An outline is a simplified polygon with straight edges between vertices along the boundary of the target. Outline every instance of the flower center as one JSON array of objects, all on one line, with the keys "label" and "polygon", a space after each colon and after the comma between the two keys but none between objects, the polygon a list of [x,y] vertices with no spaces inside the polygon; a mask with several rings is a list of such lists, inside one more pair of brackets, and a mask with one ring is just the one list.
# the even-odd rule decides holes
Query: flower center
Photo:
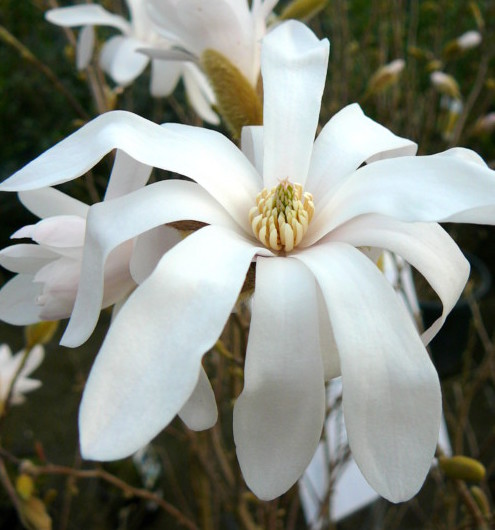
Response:
[{"label": "flower center", "polygon": [[274,250],[281,250],[288,252],[298,245],[307,231],[314,212],[313,196],[309,193],[304,191],[300,184],[293,184],[286,178],[270,190],[264,189],[256,196],[256,205],[249,210],[249,219],[255,236],[267,247]]}]

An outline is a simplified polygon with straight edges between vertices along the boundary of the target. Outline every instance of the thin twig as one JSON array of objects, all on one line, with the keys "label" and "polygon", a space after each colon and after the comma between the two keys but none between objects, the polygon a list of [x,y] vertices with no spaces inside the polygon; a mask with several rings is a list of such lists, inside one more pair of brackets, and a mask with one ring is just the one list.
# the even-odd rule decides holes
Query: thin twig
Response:
[{"label": "thin twig", "polygon": [[[99,479],[112,485],[121,490],[126,497],[135,497],[150,501],[160,506],[163,510],[176,519],[177,523],[193,530],[200,530],[198,526],[191,520],[180,512],[177,508],[163,499],[159,496],[145,489],[134,487],[124,481],[102,469],[80,470],[74,469],[70,467],[51,464],[42,466],[38,466],[30,462],[27,463],[22,461],[2,448],[0,448],[0,455],[8,458],[15,463],[23,466],[23,471],[34,476],[45,475],[55,475],[68,476],[80,479]],[[0,475],[2,471],[1,466],[4,463],[0,457]],[[0,476],[0,481],[4,479]]]},{"label": "thin twig", "polygon": [[79,117],[85,121],[89,120],[89,116],[67,88],[62,83],[51,69],[37,58],[29,49],[5,28],[4,26],[0,25],[0,40],[15,49],[20,54],[21,58],[27,61],[39,70],[67,100],[70,105],[79,116]]}]

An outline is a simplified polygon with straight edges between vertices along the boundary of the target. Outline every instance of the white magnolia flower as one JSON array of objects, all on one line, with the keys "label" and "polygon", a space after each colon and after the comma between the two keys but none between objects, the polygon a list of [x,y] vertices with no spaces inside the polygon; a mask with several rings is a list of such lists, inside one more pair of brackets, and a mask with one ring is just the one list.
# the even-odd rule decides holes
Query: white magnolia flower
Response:
[{"label": "white magnolia flower", "polygon": [[[84,4],[48,10],[45,18],[52,23],[65,27],[85,26],[79,36],[77,55],[77,65],[80,70],[87,67],[92,56],[94,44],[94,25],[115,27],[122,34],[111,37],[103,46],[100,57],[101,68],[119,85],[126,86],[133,82],[144,70],[150,61],[149,57],[138,51],[143,48],[152,48],[165,49],[170,48],[170,43],[156,33],[146,11],[146,0],[126,0],[131,17],[129,21],[120,16],[109,12],[98,4]],[[152,70],[150,91],[152,95],[158,97],[171,95],[182,75],[187,95],[194,109],[204,120],[215,124],[219,124],[219,118],[211,107],[215,101],[214,94],[206,79],[197,66],[190,62],[151,59]]]},{"label": "white magnolia flower", "polygon": [[[260,70],[260,59],[261,41],[266,32],[266,20],[279,0],[253,0],[250,8],[247,0],[148,0],[148,10],[158,32],[180,49],[199,59],[205,50],[210,49],[219,52],[241,71],[252,86],[256,86]],[[162,57],[167,57],[167,51],[157,51]]]},{"label": "white magnolia flower", "polygon": [[[92,369],[83,398],[80,414],[81,449],[85,457],[100,460],[117,459],[133,453],[160,432],[185,404],[195,401],[197,417],[210,423],[215,405],[200,365],[203,355],[215,344],[235,304],[250,265],[256,263],[256,281],[245,369],[245,387],[234,408],[234,434],[239,462],[248,485],[261,498],[270,499],[285,492],[302,474],[317,447],[325,414],[324,381],[342,374],[345,423],[353,456],[369,483],[383,496],[395,502],[411,498],[423,483],[436,448],[441,414],[440,381],[424,346],[436,333],[462,292],[470,269],[466,259],[438,222],[494,223],[495,176],[474,152],[458,148],[432,156],[414,156],[416,144],[396,136],[364,115],[358,105],[350,105],[334,116],[314,140],[327,66],[328,41],[320,41],[301,23],[285,22],[265,38],[262,56],[264,95],[264,126],[244,128],[241,150],[217,132],[180,125],[159,126],[129,113],[117,112],[100,116],[11,177],[0,190],[16,191],[61,183],[79,176],[116,146],[138,161],[185,175],[196,182],[174,180],[155,183],[119,198],[93,206],[89,212],[80,290],[62,343],[72,347],[86,340],[96,323],[102,297],[104,264],[110,251],[124,242],[165,223],[194,219],[208,224],[169,250],[123,306],[112,325]],[[443,315],[420,337],[406,308],[384,276],[362,248],[387,249],[401,256],[423,274],[443,302]],[[280,204],[280,216],[267,217],[272,198]]]},{"label": "white magnolia flower", "polygon": [[[35,244],[19,244],[8,247],[0,251],[0,265],[17,274],[0,289],[0,319],[11,324],[25,325],[45,320],[57,320],[69,317],[72,311],[79,283],[86,226],[86,219],[90,206],[52,188],[19,192],[19,198],[25,207],[41,219],[37,224],[23,227],[10,237],[14,239],[30,238]],[[106,308],[124,299],[137,284],[131,275],[130,265],[134,241],[127,241],[113,252],[105,267],[105,289],[101,307]],[[106,201],[132,191],[146,184],[151,171],[150,167],[136,162],[123,152],[118,150],[113,170],[105,196]]]},{"label": "white magnolia flower", "polygon": [[[32,379],[28,377],[33,371],[37,369],[42,362],[44,357],[44,348],[38,344],[30,351],[29,356],[14,385],[11,397],[11,404],[15,405],[22,404],[25,400],[24,394],[35,390],[41,386],[41,381]],[[13,356],[11,351],[8,345],[2,344],[0,347],[0,403],[4,403],[7,398],[10,387],[24,356],[24,349]]]}]

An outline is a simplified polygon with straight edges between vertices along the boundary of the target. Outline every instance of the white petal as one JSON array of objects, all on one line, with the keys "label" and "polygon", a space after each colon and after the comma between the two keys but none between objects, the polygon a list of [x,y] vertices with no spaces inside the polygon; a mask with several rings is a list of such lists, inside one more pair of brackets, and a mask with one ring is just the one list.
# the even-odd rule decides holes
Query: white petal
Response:
[{"label": "white petal", "polygon": [[47,187],[49,188],[45,188],[22,191],[18,193],[19,201],[29,210],[38,217],[42,219],[48,217],[67,215],[74,215],[85,218],[89,209],[88,205],[56,189]]},{"label": "white petal", "polygon": [[193,392],[188,400],[179,412],[179,416],[189,429],[199,431],[205,430],[214,426],[217,420],[218,414],[214,393],[205,371],[201,366],[199,374],[199,378]]},{"label": "white petal", "polygon": [[38,271],[34,278],[34,282],[42,285],[42,292],[36,301],[39,307],[39,315],[42,320],[57,320],[69,317],[73,307],[80,275],[81,264],[79,260],[63,257],[50,263]]},{"label": "white petal", "polygon": [[463,156],[457,156],[449,152],[428,156],[402,157],[378,161],[361,168],[344,181],[335,194],[316,212],[304,241],[304,245],[310,245],[335,227],[354,217],[367,213],[378,213],[409,222],[468,222],[478,224],[495,224],[495,173],[490,169]]},{"label": "white petal", "polygon": [[29,275],[19,274],[5,284],[0,291],[0,320],[15,325],[26,325],[41,321],[39,315],[40,307],[36,304],[36,300],[41,293],[41,285],[33,283],[33,276]]},{"label": "white petal", "polygon": [[54,24],[65,27],[70,27],[94,25],[101,25],[115,27],[125,33],[130,32],[130,25],[123,17],[110,13],[97,4],[92,4],[86,5],[82,5],[53,9],[46,12],[45,17],[48,21]]},{"label": "white petal", "polygon": [[429,470],[438,439],[441,414],[441,392],[437,374],[406,310],[393,289],[376,266],[356,248],[340,243],[327,243],[304,250],[297,255],[314,273],[325,297],[340,357],[343,383],[343,405],[345,422],[352,454],[366,479],[379,494],[393,502],[405,501],[413,496],[420,488]]},{"label": "white petal", "polygon": [[95,36],[95,32],[93,26],[86,26],[79,32],[78,39],[76,55],[76,66],[78,70],[82,70],[86,68],[89,64],[91,60],[93,52],[94,46]]},{"label": "white petal", "polygon": [[247,213],[254,203],[256,195],[262,187],[260,176],[238,148],[223,135],[214,131],[176,124],[163,127],[126,111],[115,111],[101,115],[40,156],[1,184],[0,191],[17,191],[54,185],[69,181],[83,174],[96,164],[103,156],[115,148],[123,150],[138,162],[178,173],[190,177],[202,186],[229,211],[234,219],[250,234],[251,230]]},{"label": "white petal", "polygon": [[270,500],[286,492],[298,479],[309,464],[319,442],[325,414],[325,403],[323,369],[318,336],[318,314],[315,279],[303,264],[289,258],[257,258],[256,283],[251,324],[246,356],[244,389],[237,400],[234,410],[234,435],[237,455],[245,481],[256,495],[263,500]]},{"label": "white petal", "polygon": [[81,449],[85,458],[109,460],[125,457],[147,443],[174,418],[190,397],[197,383],[203,355],[217,340],[234,305],[253,255],[258,249],[233,233],[220,227],[208,226],[191,235],[164,256],[152,274],[130,297],[113,322],[94,364],[84,392],[79,418]]},{"label": "white petal", "polygon": [[303,24],[295,21],[288,21],[279,26],[264,38],[261,57],[264,93],[264,135],[265,149],[263,177],[265,187],[269,188],[278,184],[279,180],[287,178],[304,186],[307,177],[315,134],[318,121],[321,101],[326,75],[329,50],[329,42],[325,39],[321,41]]},{"label": "white petal", "polygon": [[185,64],[183,68],[183,79],[187,97],[191,105],[197,113],[204,121],[217,125],[220,123],[220,118],[212,108],[212,106],[215,102],[215,97],[205,77],[194,64]]},{"label": "white petal", "polygon": [[323,364],[325,382],[341,375],[340,361],[338,351],[333,332],[325,301],[320,289],[317,285],[318,313],[318,325],[321,353]]},{"label": "white petal", "polygon": [[[39,345],[35,345],[30,352],[27,360],[24,366],[19,375],[19,377],[23,378],[28,376],[40,366],[43,361],[44,357],[44,350],[43,346]],[[24,352],[20,352],[15,356],[20,355],[19,360],[19,365]]]},{"label": "white petal", "polygon": [[241,145],[242,151],[259,173],[261,175],[263,171],[263,154],[264,150],[263,131],[263,126],[246,126],[242,128],[241,137]]},{"label": "white petal", "polygon": [[[203,0],[176,0],[164,2],[160,0],[148,2],[149,13],[160,35],[199,57],[204,49],[213,49],[218,51],[230,60],[247,78],[254,86],[256,79],[253,70],[254,63],[253,52],[255,45],[251,18],[246,1],[227,2],[223,0],[209,0],[207,7]],[[258,72],[256,68],[256,77]]]},{"label": "white petal", "polygon": [[55,248],[69,248],[80,247],[84,244],[84,240],[86,227],[86,219],[73,215],[64,215],[62,216],[48,217],[38,222],[37,224],[24,227],[11,236],[13,238],[20,238],[29,237],[34,241],[45,246]]},{"label": "white petal", "polygon": [[137,161],[124,151],[117,149],[115,159],[110,177],[105,194],[104,200],[108,200],[116,198],[136,190],[146,185],[149,179],[153,167]]},{"label": "white petal", "polygon": [[[108,307],[127,297],[128,293],[137,285],[131,275],[129,265],[133,250],[133,241],[127,241],[116,248],[110,253],[106,261],[104,271],[104,292],[101,307],[104,308]],[[81,282],[79,277],[77,286]]]},{"label": "white petal", "polygon": [[11,245],[5,248],[0,251],[0,265],[11,272],[27,274],[34,274],[42,267],[58,257],[55,253],[38,245],[28,244]]},{"label": "white petal", "polygon": [[131,37],[119,36],[113,37],[106,42],[102,49],[100,57],[100,64],[103,70],[108,73],[117,84],[124,86],[128,85],[138,77],[145,69],[149,61],[149,57],[137,51],[143,46],[142,41]]},{"label": "white petal", "polygon": [[437,223],[405,223],[389,218],[377,215],[367,215],[356,218],[333,231],[321,241],[338,241],[350,243],[354,246],[371,246],[389,250],[401,256],[421,273],[439,296],[443,305],[442,314],[423,335],[423,341],[427,344],[436,334],[455,305],[461,295],[469,276],[470,265],[454,241]]},{"label": "white petal", "polygon": [[384,158],[416,154],[417,146],[414,142],[397,136],[381,125],[364,115],[359,105],[354,103],[346,107],[333,116],[320,133],[315,141],[306,188],[316,197],[321,197],[357,169],[365,162],[375,161]]},{"label": "white petal", "polygon": [[[62,339],[63,344],[69,346],[79,345],[88,338],[97,322],[102,303],[103,269],[106,258],[111,250],[124,242],[160,225],[173,221],[194,219],[199,221],[236,228],[235,223],[201,187],[191,182],[176,180],[169,180],[156,183],[119,198],[93,205],[88,216],[87,227],[80,284],[76,301],[70,322]],[[118,217],[119,223],[114,222]]]},{"label": "white petal", "polygon": [[180,78],[182,70],[182,63],[173,61],[152,60],[151,85],[150,91],[152,96],[157,97],[162,97],[170,95],[174,90]]},{"label": "white petal", "polygon": [[134,250],[130,262],[130,270],[132,277],[137,284],[142,283],[152,272],[164,254],[171,248],[183,239],[179,231],[171,227],[161,225],[144,233],[137,238],[134,246]]}]

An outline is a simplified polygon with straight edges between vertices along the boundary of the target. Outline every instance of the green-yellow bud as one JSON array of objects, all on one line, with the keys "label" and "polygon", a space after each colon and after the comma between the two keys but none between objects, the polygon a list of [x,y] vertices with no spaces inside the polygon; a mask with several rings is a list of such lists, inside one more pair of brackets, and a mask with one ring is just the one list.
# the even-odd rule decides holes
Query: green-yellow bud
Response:
[{"label": "green-yellow bud", "polygon": [[472,482],[479,482],[484,479],[486,472],[485,467],[478,461],[472,458],[460,455],[450,457],[441,456],[438,460],[440,468],[447,477]]},{"label": "green-yellow bud", "polygon": [[303,21],[308,21],[325,8],[328,3],[328,0],[294,0],[286,6],[280,15],[279,19],[284,20],[295,19]]},{"label": "green-yellow bud", "polygon": [[249,125],[261,125],[263,121],[263,113],[262,104],[255,89],[237,67],[230,62],[225,56],[215,50],[206,49],[201,56],[201,65],[211,84],[217,100],[217,108],[234,138],[239,138],[243,127]]}]

